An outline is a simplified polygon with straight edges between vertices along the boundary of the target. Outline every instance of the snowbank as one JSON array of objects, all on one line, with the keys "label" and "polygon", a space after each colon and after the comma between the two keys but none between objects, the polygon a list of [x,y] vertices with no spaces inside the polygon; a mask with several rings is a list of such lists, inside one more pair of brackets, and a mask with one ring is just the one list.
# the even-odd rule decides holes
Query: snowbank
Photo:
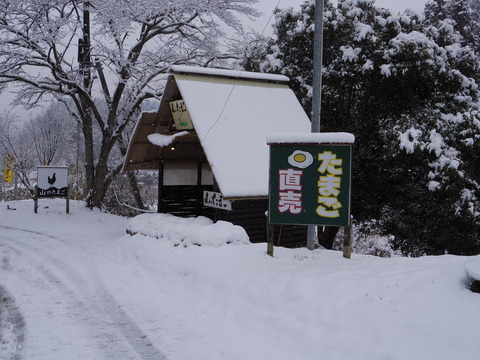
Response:
[{"label": "snowbank", "polygon": [[127,227],[127,233],[132,234],[140,234],[172,242],[176,246],[181,244],[184,246],[192,245],[205,246],[220,246],[228,244],[249,244],[249,237],[243,228],[228,222],[222,221],[214,222],[206,217],[188,218],[182,218],[167,214],[159,214],[143,214],[136,217],[131,220]]},{"label": "snowbank", "polygon": [[465,266],[465,270],[468,276],[473,279],[476,280],[480,281],[480,256],[477,256],[466,262]]},{"label": "snowbank", "polygon": [[[480,295],[469,290],[465,271],[474,278],[480,273],[480,256],[469,257],[448,255],[413,258],[398,257],[384,258],[354,254],[349,261],[338,251],[275,248],[275,257],[267,256],[265,243],[232,246],[173,246],[195,240],[207,245],[215,237],[239,238],[233,225],[221,222],[216,224],[205,218],[183,219],[162,214],[142,215],[133,219],[122,218],[86,208],[84,203],[72,201],[70,214],[65,214],[65,200],[46,199],[40,201],[39,214],[33,214],[33,201],[0,203],[0,285],[9,293],[25,322],[24,356],[15,351],[14,337],[8,323],[0,319],[0,358],[47,360],[122,359],[157,359],[148,348],[160,349],[168,360],[243,360],[247,359],[304,360],[407,360],[425,359],[446,360],[477,360],[480,328]],[[149,236],[124,234],[127,224],[130,231],[139,230]],[[230,242],[216,239],[220,245]]]}]

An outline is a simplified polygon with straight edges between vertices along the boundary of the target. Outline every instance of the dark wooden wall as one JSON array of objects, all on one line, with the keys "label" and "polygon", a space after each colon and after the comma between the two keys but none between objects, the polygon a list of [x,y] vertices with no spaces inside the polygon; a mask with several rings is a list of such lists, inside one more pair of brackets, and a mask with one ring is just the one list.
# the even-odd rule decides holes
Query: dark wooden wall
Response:
[{"label": "dark wooden wall", "polygon": [[203,203],[203,191],[213,191],[213,186],[211,185],[192,186],[188,185],[176,185],[174,186],[163,186],[162,199],[162,203],[160,206],[160,212],[167,213],[181,217],[185,217],[204,216],[212,219],[215,212],[213,208],[204,206]]},{"label": "dark wooden wall", "polygon": [[[234,224],[242,226],[246,231],[249,236],[252,243],[267,242],[267,222],[266,213],[268,209],[268,199],[259,199],[257,200],[242,200],[233,202],[232,211],[227,211],[217,210],[216,215],[218,220],[228,221]],[[306,246],[307,232],[306,227],[301,226],[283,225],[275,225],[275,241],[273,245],[293,248],[296,247]]]},{"label": "dark wooden wall", "polygon": [[[213,186],[205,185],[199,186],[163,186],[161,212],[168,213],[181,217],[204,216],[209,218],[215,221],[220,220],[227,221],[243,227],[246,231],[252,243],[267,242],[267,220],[265,214],[268,208],[268,199],[248,200],[238,200],[233,202],[232,207],[232,211],[226,211],[203,206],[203,190],[213,191]],[[306,226],[281,225],[275,225],[275,238],[274,245],[292,248],[306,246],[307,232]]]}]

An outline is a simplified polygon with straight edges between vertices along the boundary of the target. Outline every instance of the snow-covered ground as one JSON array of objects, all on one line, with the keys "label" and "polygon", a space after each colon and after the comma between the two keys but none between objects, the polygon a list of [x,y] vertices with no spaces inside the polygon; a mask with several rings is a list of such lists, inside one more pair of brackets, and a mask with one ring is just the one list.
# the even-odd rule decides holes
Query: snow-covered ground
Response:
[{"label": "snow-covered ground", "polygon": [[[33,201],[0,203],[0,359],[168,359],[200,360],[291,359],[340,360],[449,359],[475,360],[479,358],[480,296],[468,290],[469,275],[480,276],[480,257],[447,256],[415,258],[382,258],[354,255],[351,260],[344,259],[338,251],[275,248],[275,257],[266,256],[266,245],[244,243],[242,230],[225,224],[214,225],[200,218],[194,227],[188,222],[161,217],[154,221],[145,216],[129,225],[130,220],[86,209],[82,203],[71,202],[71,215],[65,214],[65,200],[40,200],[39,214],[33,214]],[[128,226],[132,230],[146,228],[150,236],[125,234]],[[225,233],[225,241],[216,236],[214,241],[208,240],[220,232]],[[16,209],[7,211],[7,204]]]}]

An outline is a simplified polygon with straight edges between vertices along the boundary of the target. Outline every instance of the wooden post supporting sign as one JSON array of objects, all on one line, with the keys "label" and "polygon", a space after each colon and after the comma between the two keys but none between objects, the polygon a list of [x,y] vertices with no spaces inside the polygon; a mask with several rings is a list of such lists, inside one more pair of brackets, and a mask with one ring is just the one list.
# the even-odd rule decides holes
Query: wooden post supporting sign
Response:
[{"label": "wooden post supporting sign", "polygon": [[352,226],[350,225],[345,228],[345,233],[343,245],[343,257],[349,259],[351,258],[352,246]]}]

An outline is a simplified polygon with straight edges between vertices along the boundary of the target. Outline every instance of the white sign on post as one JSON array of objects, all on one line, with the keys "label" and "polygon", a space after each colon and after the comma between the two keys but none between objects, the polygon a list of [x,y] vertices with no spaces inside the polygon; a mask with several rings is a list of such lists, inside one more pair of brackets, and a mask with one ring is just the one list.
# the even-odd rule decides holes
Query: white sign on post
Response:
[{"label": "white sign on post", "polygon": [[37,214],[38,204],[38,198],[43,197],[65,197],[67,202],[66,212],[69,213],[68,184],[68,167],[58,166],[37,166],[37,187],[35,197],[35,205],[34,210]]},{"label": "white sign on post", "polygon": [[39,166],[37,169],[37,177],[38,197],[66,197],[67,193],[68,183],[68,167],[61,167]]}]

